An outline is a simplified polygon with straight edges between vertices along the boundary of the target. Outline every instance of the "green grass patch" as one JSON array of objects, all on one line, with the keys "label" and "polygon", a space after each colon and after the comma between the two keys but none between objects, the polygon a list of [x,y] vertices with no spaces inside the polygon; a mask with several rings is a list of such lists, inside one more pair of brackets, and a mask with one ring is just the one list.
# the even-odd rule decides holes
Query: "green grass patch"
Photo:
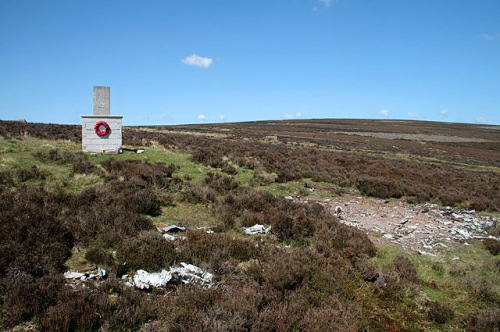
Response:
[{"label": "green grass patch", "polygon": [[419,280],[420,289],[429,300],[445,304],[454,311],[456,317],[463,317],[478,308],[488,309],[500,303],[500,259],[488,253],[483,247],[481,243],[478,242],[468,246],[458,245],[440,252],[436,257],[416,255],[412,255],[397,247],[389,247],[379,248],[376,256],[370,260],[380,267],[390,266],[395,256],[403,256],[408,258],[416,268]]},{"label": "green grass patch", "polygon": [[163,207],[162,210],[161,216],[153,218],[153,222],[159,227],[174,224],[185,227],[209,227],[217,225],[217,220],[215,214],[209,211],[206,206],[199,204],[194,204],[182,202],[177,202],[175,206]]}]

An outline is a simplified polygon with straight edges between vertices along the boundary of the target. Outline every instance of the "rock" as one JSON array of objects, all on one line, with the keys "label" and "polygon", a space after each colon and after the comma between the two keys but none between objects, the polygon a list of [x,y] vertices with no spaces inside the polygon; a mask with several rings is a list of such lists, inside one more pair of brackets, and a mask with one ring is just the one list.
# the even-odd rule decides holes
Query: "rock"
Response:
[{"label": "rock", "polygon": [[143,149],[139,149],[135,152],[138,154],[141,154],[145,152],[145,150]]}]

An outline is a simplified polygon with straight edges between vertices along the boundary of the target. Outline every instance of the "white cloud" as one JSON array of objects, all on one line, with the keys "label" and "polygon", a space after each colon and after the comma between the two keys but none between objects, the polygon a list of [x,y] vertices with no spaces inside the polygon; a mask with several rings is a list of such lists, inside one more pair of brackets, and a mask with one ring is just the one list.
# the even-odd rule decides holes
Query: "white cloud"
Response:
[{"label": "white cloud", "polygon": [[302,118],[302,113],[298,112],[294,114],[285,114],[283,117],[283,118],[288,120],[293,119],[297,119]]},{"label": "white cloud", "polygon": [[194,54],[182,59],[182,62],[188,65],[190,65],[204,68],[208,68],[213,63],[213,59],[206,57],[202,57]]},{"label": "white cloud", "polygon": [[225,114],[221,114],[220,113],[219,118],[221,121],[225,121],[226,117],[226,115]]},{"label": "white cloud", "polygon": [[410,118],[415,119],[420,119],[423,117],[420,114],[416,113],[409,112],[408,115]]},{"label": "white cloud", "polygon": [[438,113],[443,116],[448,116],[449,112],[447,109],[443,109],[438,112]]},{"label": "white cloud", "polygon": [[333,0],[319,0],[322,4],[323,2],[323,5],[327,8],[331,6]]},{"label": "white cloud", "polygon": [[500,40],[500,33],[497,33],[493,34],[482,34],[481,37],[486,40],[489,41],[493,41]]},{"label": "white cloud", "polygon": [[390,113],[390,111],[388,110],[384,110],[386,109],[378,111],[378,114],[384,117],[389,117]]},{"label": "white cloud", "polygon": [[[321,3],[323,8],[330,8],[334,0],[318,0],[319,3]],[[312,9],[313,12],[318,12],[320,9],[321,8],[317,5],[315,5]]]},{"label": "white cloud", "polygon": [[208,119],[205,114],[199,114],[197,117],[198,120],[203,121],[207,121]]},{"label": "white cloud", "polygon": [[476,117],[475,120],[476,123],[481,124],[486,123],[486,119],[483,117]]}]

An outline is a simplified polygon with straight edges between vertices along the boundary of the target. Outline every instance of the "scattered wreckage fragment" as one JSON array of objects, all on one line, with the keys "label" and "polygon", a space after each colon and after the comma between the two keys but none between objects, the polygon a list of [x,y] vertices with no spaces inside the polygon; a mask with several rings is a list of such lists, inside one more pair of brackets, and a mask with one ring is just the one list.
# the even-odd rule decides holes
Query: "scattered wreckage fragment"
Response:
[{"label": "scattered wreckage fragment", "polygon": [[181,263],[182,267],[170,267],[169,270],[164,269],[159,272],[154,272],[150,273],[144,270],[137,270],[133,278],[128,283],[129,285],[142,290],[147,290],[151,288],[160,288],[165,287],[170,283],[177,283],[181,282],[187,284],[191,283],[200,285],[209,288],[212,284],[213,274],[204,271],[198,267],[187,263]]},{"label": "scattered wreckage fragment", "polygon": [[247,235],[267,234],[268,233],[271,231],[271,226],[267,227],[263,226],[265,225],[255,224],[254,226],[248,227],[242,227],[242,231]]}]

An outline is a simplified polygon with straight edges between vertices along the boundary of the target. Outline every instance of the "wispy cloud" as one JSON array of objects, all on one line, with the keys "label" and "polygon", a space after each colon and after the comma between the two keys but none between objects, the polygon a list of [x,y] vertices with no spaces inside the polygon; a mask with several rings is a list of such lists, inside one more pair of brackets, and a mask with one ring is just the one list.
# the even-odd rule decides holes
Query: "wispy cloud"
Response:
[{"label": "wispy cloud", "polygon": [[226,118],[226,115],[224,114],[220,114],[219,117],[220,120],[224,122]]},{"label": "wispy cloud", "polygon": [[198,120],[203,121],[208,121],[208,119],[206,115],[204,114],[199,114],[197,117]]},{"label": "wispy cloud", "polygon": [[443,109],[439,111],[438,110],[438,114],[442,116],[448,116],[449,112],[447,109]]},{"label": "wispy cloud", "polygon": [[479,124],[483,124],[486,123],[486,119],[483,117],[476,117],[475,120],[475,122]]},{"label": "wispy cloud", "polygon": [[189,65],[205,68],[209,68],[213,61],[212,59],[207,57],[202,57],[194,54],[182,59],[182,63]]},{"label": "wispy cloud", "polygon": [[294,114],[285,114],[283,117],[283,119],[288,119],[286,120],[295,119],[299,119],[303,117],[302,113],[298,112]]},{"label": "wispy cloud", "polygon": [[492,34],[482,34],[481,37],[485,40],[489,41],[493,41],[500,40],[500,33],[496,33]]},{"label": "wispy cloud", "polygon": [[422,119],[422,115],[417,113],[409,112],[408,114],[408,118],[409,117],[413,119]]},{"label": "wispy cloud", "polygon": [[333,1],[334,0],[319,0],[319,2],[323,3],[324,7],[329,8],[331,5]]},{"label": "wispy cloud", "polygon": [[378,114],[384,117],[389,117],[390,113],[390,111],[385,109],[378,111]]},{"label": "wispy cloud", "polygon": [[[331,6],[334,1],[332,0],[318,0],[318,2],[322,4],[324,8],[330,8]],[[313,13],[319,11],[320,7],[317,5],[312,8]]]}]

